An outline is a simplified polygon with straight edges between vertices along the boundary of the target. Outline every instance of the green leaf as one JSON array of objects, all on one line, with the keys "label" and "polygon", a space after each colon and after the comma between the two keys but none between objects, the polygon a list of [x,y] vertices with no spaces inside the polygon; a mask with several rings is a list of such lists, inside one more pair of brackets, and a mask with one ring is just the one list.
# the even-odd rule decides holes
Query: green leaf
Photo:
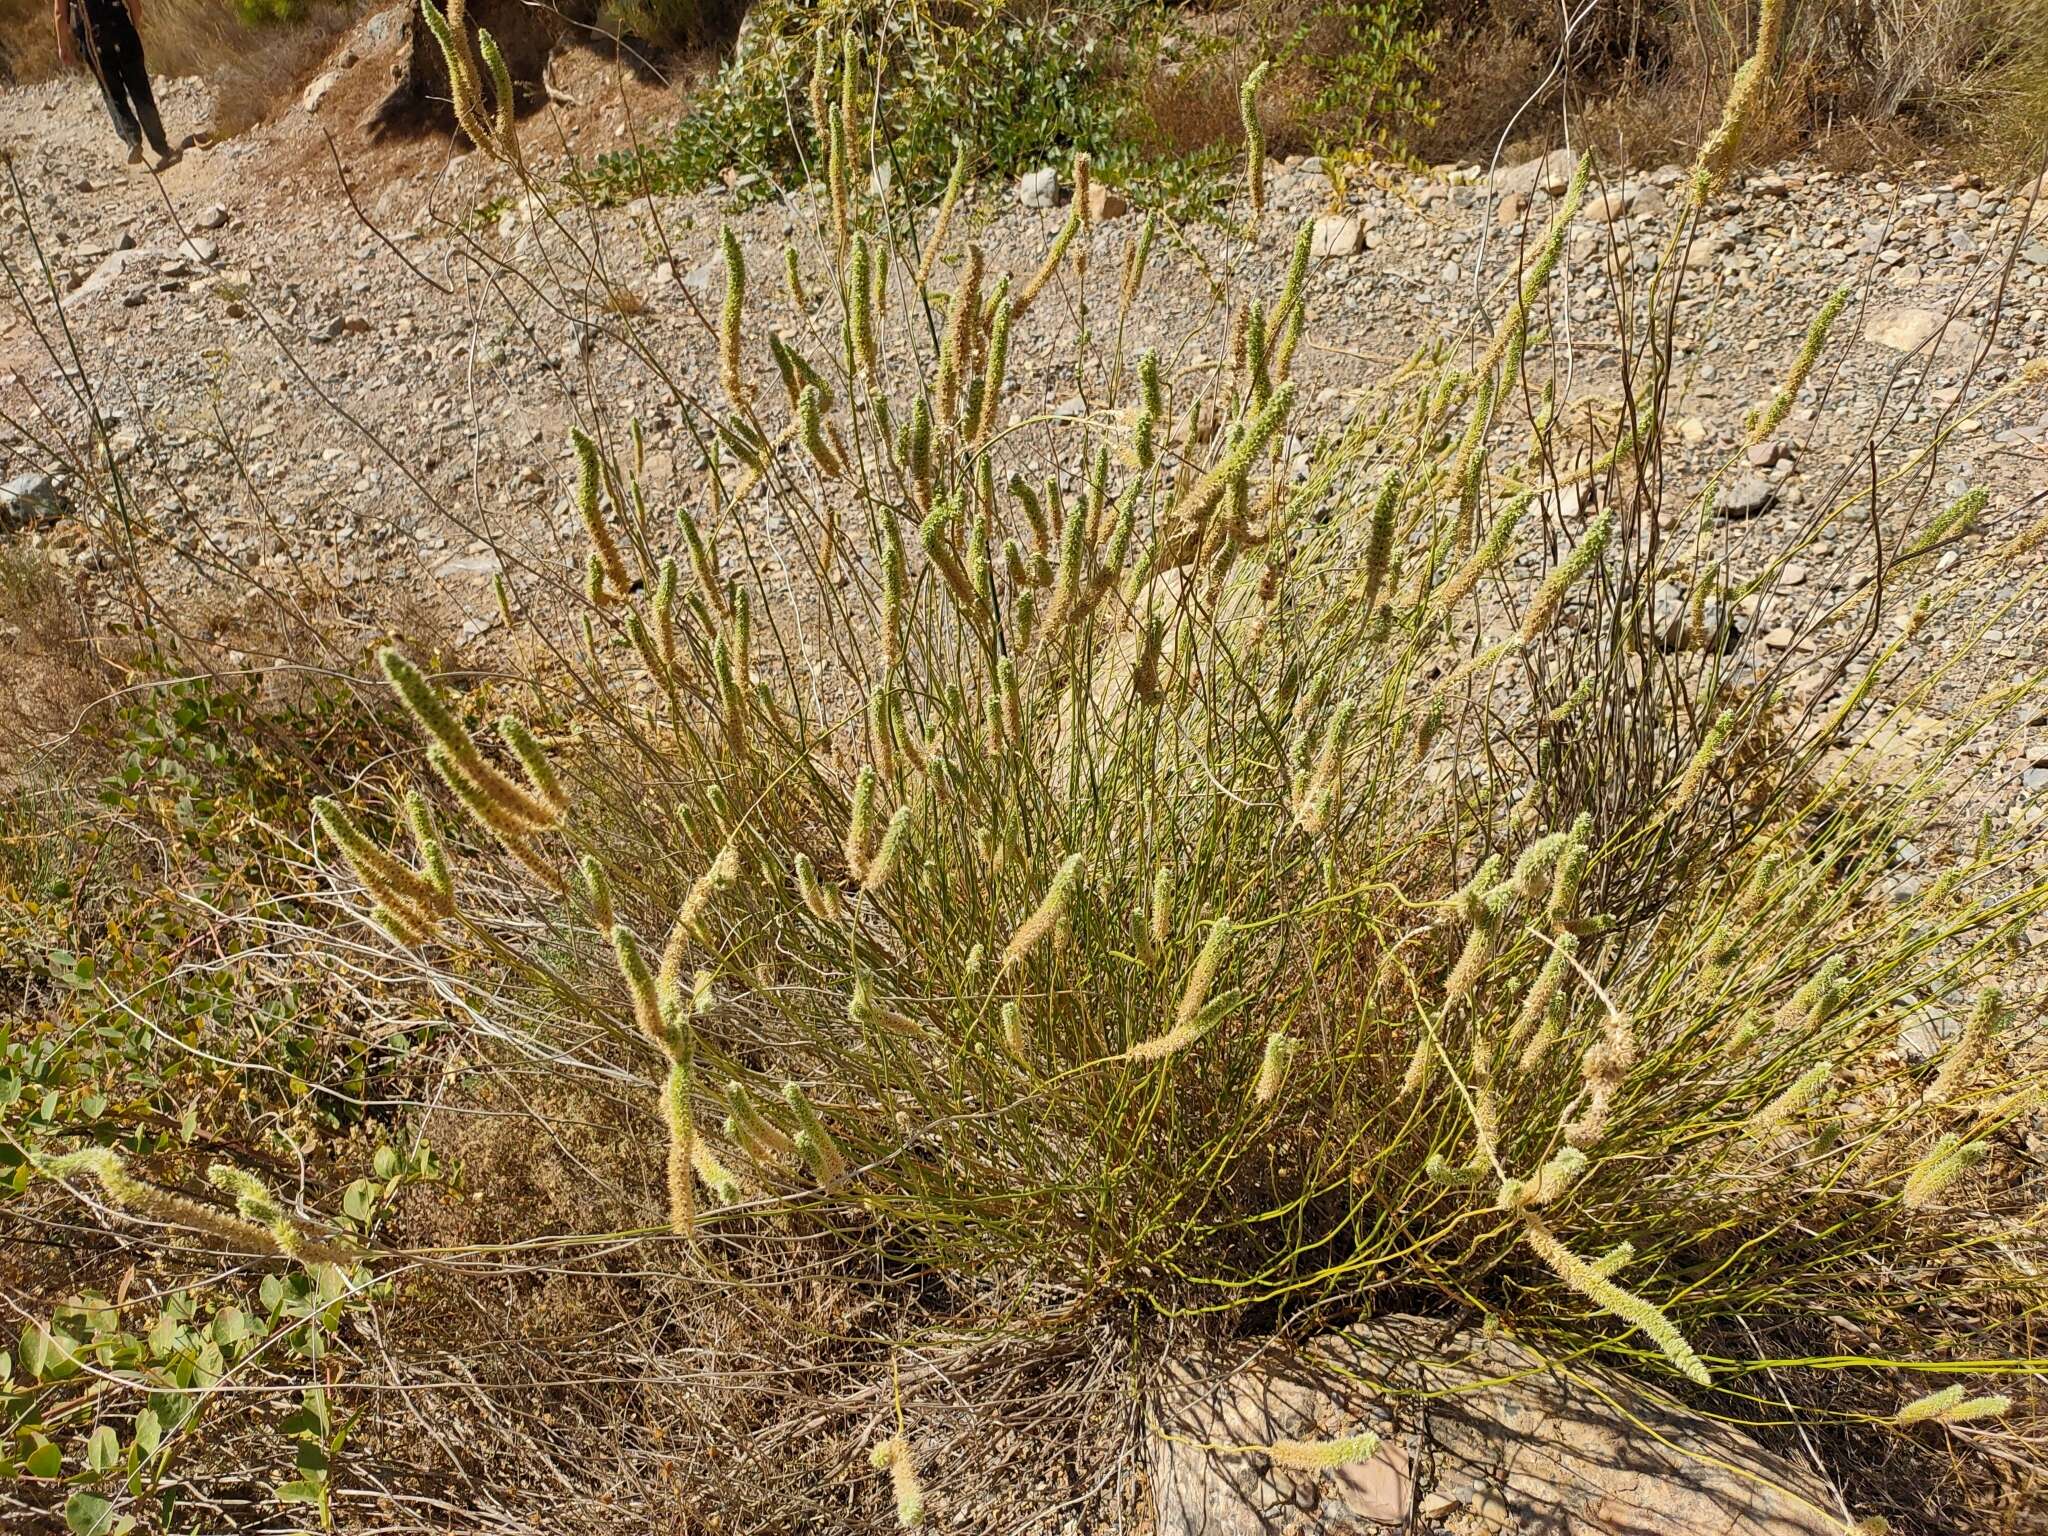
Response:
[{"label": "green leaf", "polygon": [[277,1485],[273,1493],[282,1503],[318,1503],[324,1495],[324,1476],[318,1478],[293,1480]]},{"label": "green leaf", "polygon": [[213,1319],[212,1331],[215,1340],[223,1346],[230,1346],[248,1337],[250,1332],[245,1315],[239,1307],[231,1304],[222,1306]]},{"label": "green leaf", "polygon": [[55,1478],[60,1476],[62,1471],[62,1457],[58,1446],[50,1442],[45,1442],[30,1453],[23,1463],[23,1468],[29,1476],[37,1478]]},{"label": "green leaf", "polygon": [[64,1515],[67,1528],[75,1536],[110,1536],[116,1526],[111,1501],[103,1495],[86,1491],[77,1491],[66,1500]]},{"label": "green leaf", "polygon": [[49,1353],[49,1337],[47,1331],[39,1325],[33,1325],[22,1334],[18,1351],[18,1355],[23,1372],[32,1381],[40,1378]]},{"label": "green leaf", "polygon": [[160,1315],[147,1334],[148,1345],[158,1357],[169,1357],[178,1350],[182,1341],[182,1330],[177,1319],[167,1311]]},{"label": "green leaf", "polygon": [[350,1185],[344,1195],[342,1205],[344,1213],[358,1222],[368,1223],[374,1213],[377,1193],[377,1186],[368,1180],[357,1180]]},{"label": "green leaf", "polygon": [[82,1368],[78,1355],[78,1342],[61,1331],[52,1330],[47,1333],[47,1356],[43,1362],[42,1376],[51,1381],[62,1381],[77,1375]]},{"label": "green leaf", "polygon": [[389,1180],[396,1177],[402,1172],[403,1162],[397,1150],[389,1144],[378,1148],[373,1159],[373,1170],[379,1179]]},{"label": "green leaf", "polygon": [[113,1468],[120,1459],[120,1438],[111,1426],[101,1425],[88,1437],[86,1448],[87,1467],[94,1473],[103,1473]]},{"label": "green leaf", "polygon": [[154,1454],[162,1440],[162,1428],[160,1420],[153,1409],[146,1408],[137,1414],[133,1429],[133,1442],[140,1455],[146,1457]]}]

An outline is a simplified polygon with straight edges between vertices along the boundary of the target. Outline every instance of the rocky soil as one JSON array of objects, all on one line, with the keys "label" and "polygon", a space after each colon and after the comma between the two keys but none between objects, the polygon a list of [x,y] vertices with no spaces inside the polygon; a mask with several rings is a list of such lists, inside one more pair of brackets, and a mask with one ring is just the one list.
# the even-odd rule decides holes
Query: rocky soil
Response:
[{"label": "rocky soil", "polygon": [[[273,119],[154,176],[124,168],[89,81],[0,90],[0,145],[13,157],[5,242],[11,289],[0,317],[0,506],[8,535],[84,572],[112,611],[118,550],[131,538],[159,612],[232,665],[259,668],[305,654],[312,634],[346,663],[394,627],[481,660],[501,619],[490,581],[503,569],[519,602],[579,586],[584,543],[567,498],[570,424],[644,422],[652,491],[703,506],[694,415],[717,402],[718,225],[731,218],[748,255],[751,353],[772,326],[824,356],[834,335],[808,194],[775,201],[738,165],[733,189],[599,207],[524,199],[502,170],[444,140],[370,144],[356,124],[389,84],[399,13],[368,17]],[[1741,447],[1745,413],[1768,398],[1828,293],[1849,284],[1853,298],[1797,409],[1721,481],[1714,526],[1730,586],[1939,427],[1947,440],[1908,498],[1918,523],[1977,486],[1990,496],[1973,530],[1931,559],[1969,579],[1959,605],[1915,642],[1925,668],[1981,627],[1984,659],[1946,686],[1947,704],[2041,670],[2048,599],[1986,553],[2048,510],[2048,384],[2005,389],[2048,350],[2048,224],[2037,187],[1993,187],[1932,165],[1855,176],[1792,162],[1742,177],[1710,210],[1687,253],[1667,455],[1661,466],[1675,534],[1687,499]],[[1223,282],[1276,289],[1299,221],[1317,217],[1309,340],[1297,365],[1311,429],[1335,424],[1360,391],[1432,337],[1457,345],[1485,329],[1561,189],[1569,155],[1518,167],[1351,176],[1341,212],[1316,161],[1271,166],[1263,238],[1249,254],[1233,232],[1243,202],[1162,237],[1122,348],[1159,347],[1174,376],[1213,367],[1228,347]],[[1637,304],[1684,195],[1678,167],[1606,172],[1571,235],[1550,335],[1565,363],[1565,421],[1615,417],[1625,388],[1610,321],[1618,282]],[[1021,464],[1074,477],[1080,430],[1108,398],[1106,377],[1076,365],[1075,326],[1112,326],[1123,253],[1141,221],[1113,197],[1095,231],[1088,285],[1064,277],[1014,341],[1007,407]],[[1837,605],[1883,574],[1869,538],[1835,530],[1799,547],[1768,605],[1749,599],[1733,617],[1747,658],[1787,662],[1795,691],[1818,697],[1836,681],[1819,661]],[[557,72],[572,104],[527,120],[529,158],[549,176],[653,132],[675,94],[583,54]],[[976,193],[965,219],[996,272],[1029,273],[1062,218],[1063,172]],[[2048,732],[1988,746],[1968,807],[2024,815],[2048,781]],[[163,89],[173,133],[203,129],[217,106],[195,81]],[[781,291],[782,247],[793,239],[811,296],[803,311]],[[1589,508],[1573,495],[1546,507],[1554,539],[1573,537]],[[1676,568],[1662,599],[1676,623],[1690,575]],[[1519,559],[1530,574],[1548,557],[1533,539]],[[922,323],[901,299],[899,335]]]}]

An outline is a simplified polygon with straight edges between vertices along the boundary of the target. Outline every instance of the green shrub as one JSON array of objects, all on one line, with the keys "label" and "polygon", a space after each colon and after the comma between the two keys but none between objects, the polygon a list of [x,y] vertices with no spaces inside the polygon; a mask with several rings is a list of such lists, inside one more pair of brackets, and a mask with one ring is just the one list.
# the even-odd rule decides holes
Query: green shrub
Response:
[{"label": "green shrub", "polygon": [[[897,17],[863,48],[860,64],[859,110],[866,112],[877,71],[883,80],[874,162],[885,175],[923,193],[944,184],[961,138],[970,136],[982,169],[1001,176],[1051,163],[1082,150],[1110,169],[1133,174],[1154,168],[1152,159],[1133,150],[1128,121],[1133,108],[1101,18],[1060,11],[1030,22],[995,6],[967,5]],[[751,44],[725,65],[662,145],[600,157],[592,185],[614,196],[700,188],[734,172],[759,176],[757,197],[816,175],[823,158],[822,130],[811,122],[806,97],[819,37],[831,39],[835,53],[843,17],[864,15],[862,6],[800,7],[772,0],[750,18]]]},{"label": "green shrub", "polygon": [[1340,47],[1316,61],[1316,90],[1313,107],[1326,150],[1353,151],[1372,144],[1400,146],[1411,132],[1431,126],[1439,109],[1428,88],[1442,31],[1426,24],[1420,0],[1342,0],[1322,15],[1339,29]]}]

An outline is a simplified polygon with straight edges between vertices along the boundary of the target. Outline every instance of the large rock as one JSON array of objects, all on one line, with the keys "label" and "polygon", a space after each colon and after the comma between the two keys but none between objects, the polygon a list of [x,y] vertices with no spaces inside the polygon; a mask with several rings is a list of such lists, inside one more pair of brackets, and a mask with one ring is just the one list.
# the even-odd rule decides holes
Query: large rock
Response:
[{"label": "large rock", "polygon": [[[1275,1345],[1238,1359],[1188,1359],[1169,1367],[1155,1393],[1151,1483],[1158,1536],[1346,1536],[1357,1532],[1425,1529],[1424,1519],[1469,1510],[1473,1528],[1583,1536],[1843,1536],[1846,1527],[1821,1479],[1751,1440],[1618,1373],[1575,1360],[1567,1377],[1519,1344],[1417,1318],[1393,1315],[1319,1338],[1299,1352]],[[1314,1474],[1276,1465],[1256,1448],[1280,1440],[1332,1440],[1366,1430],[1382,1435],[1377,1454],[1338,1472]]]},{"label": "large rock", "polygon": [[1057,174],[1055,168],[1045,167],[1025,173],[1019,178],[1016,189],[1016,199],[1020,206],[1030,209],[1051,209],[1058,204],[1060,193]]},{"label": "large rock", "polygon": [[1554,195],[1565,190],[1576,164],[1576,158],[1569,149],[1559,149],[1540,158],[1496,171],[1491,180],[1496,193],[1517,193],[1529,198],[1539,189]]},{"label": "large rock", "polygon": [[77,287],[63,297],[62,304],[67,309],[77,308],[89,303],[107,291],[140,275],[152,274],[165,257],[163,250],[132,247],[111,251]]},{"label": "large rock", "polygon": [[36,472],[26,472],[0,484],[0,529],[22,528],[54,521],[64,510],[64,501],[52,476]]},{"label": "large rock", "polygon": [[1903,353],[1915,353],[1930,347],[1939,352],[1960,356],[1973,355],[1981,346],[1981,339],[1971,327],[1937,309],[1903,306],[1874,311],[1865,323],[1864,339]]},{"label": "large rock", "polygon": [[1365,247],[1366,239],[1361,218],[1357,214],[1319,215],[1314,221],[1311,234],[1311,254],[1320,259],[1347,257],[1356,254]]},{"label": "large rock", "polygon": [[[503,55],[512,78],[518,111],[528,110],[545,100],[544,69],[555,50],[574,38],[594,35],[603,8],[599,0],[550,0],[546,5],[527,0],[467,0],[464,30],[470,41],[471,64],[483,86],[489,111],[490,86],[473,41],[477,28],[488,29]],[[374,137],[391,132],[454,128],[446,58],[419,14],[419,0],[411,0],[392,90],[365,122]],[[735,37],[746,0],[699,0],[690,34],[673,40],[701,46],[727,44]]]},{"label": "large rock", "polygon": [[316,114],[327,98],[343,79],[345,73],[339,69],[329,69],[316,76],[305,88],[300,99],[301,108],[308,114]]},{"label": "large rock", "polygon": [[1777,500],[1777,488],[1758,475],[1743,475],[1720,489],[1715,502],[1715,509],[1722,518],[1733,521],[1745,521],[1762,515],[1774,507]]}]

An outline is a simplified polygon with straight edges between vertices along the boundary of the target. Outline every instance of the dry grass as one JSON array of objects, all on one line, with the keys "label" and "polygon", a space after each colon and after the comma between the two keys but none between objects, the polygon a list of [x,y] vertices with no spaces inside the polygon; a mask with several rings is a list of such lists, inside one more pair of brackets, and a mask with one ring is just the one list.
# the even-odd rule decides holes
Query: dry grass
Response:
[{"label": "dry grass", "polygon": [[47,770],[36,759],[44,744],[67,736],[106,689],[109,676],[96,648],[86,610],[63,575],[32,550],[18,547],[0,547],[0,786]]}]

